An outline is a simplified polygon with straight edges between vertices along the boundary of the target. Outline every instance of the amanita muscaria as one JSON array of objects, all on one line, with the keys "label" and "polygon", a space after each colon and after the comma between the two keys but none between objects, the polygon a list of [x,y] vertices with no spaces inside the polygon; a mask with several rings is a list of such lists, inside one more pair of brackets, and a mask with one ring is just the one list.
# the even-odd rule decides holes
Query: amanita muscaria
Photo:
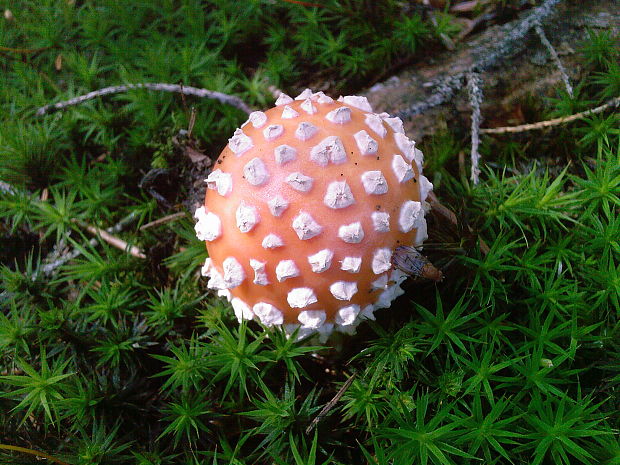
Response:
[{"label": "amanita muscaria", "polygon": [[299,327],[301,337],[316,331],[326,338],[334,329],[351,334],[362,319],[374,319],[373,310],[387,307],[403,292],[399,285],[408,277],[392,265],[392,255],[399,245],[419,245],[426,239],[425,200],[433,185],[422,175],[422,154],[404,134],[402,121],[385,113],[375,114],[365,97],[347,96],[334,100],[321,92],[315,93],[307,89],[294,99],[284,94],[277,99],[275,107],[263,112],[257,111],[235,132],[206,180],[208,187],[204,206],[196,210],[198,238],[206,241],[209,256],[202,270],[203,275],[209,277],[208,286],[230,301],[238,319],[257,319],[267,326],[283,324],[288,333]]}]

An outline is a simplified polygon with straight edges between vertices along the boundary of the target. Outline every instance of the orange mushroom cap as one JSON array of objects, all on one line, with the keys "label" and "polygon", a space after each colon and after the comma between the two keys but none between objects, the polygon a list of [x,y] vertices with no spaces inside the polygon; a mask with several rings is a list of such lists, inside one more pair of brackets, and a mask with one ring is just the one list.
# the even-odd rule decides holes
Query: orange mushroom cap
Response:
[{"label": "orange mushroom cap", "polygon": [[208,285],[230,301],[239,320],[256,318],[267,326],[283,324],[289,333],[300,326],[300,337],[317,331],[325,338],[334,329],[351,334],[362,319],[374,319],[374,309],[390,306],[392,300],[403,293],[400,285],[407,276],[392,265],[391,256],[399,245],[419,245],[426,239],[425,200],[433,185],[422,175],[422,154],[405,135],[401,119],[374,113],[365,97],[349,96],[334,100],[320,92],[314,93],[308,89],[294,99],[282,94],[274,107],[264,112],[254,112],[229,141],[208,178],[205,205],[196,211],[198,238],[206,241],[209,256],[201,272],[209,278]]}]

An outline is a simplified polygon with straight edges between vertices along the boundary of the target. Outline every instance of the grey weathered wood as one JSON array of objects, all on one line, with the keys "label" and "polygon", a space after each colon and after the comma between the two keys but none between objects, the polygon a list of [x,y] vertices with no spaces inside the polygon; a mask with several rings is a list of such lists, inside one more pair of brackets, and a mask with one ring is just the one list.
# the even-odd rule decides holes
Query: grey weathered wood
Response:
[{"label": "grey weathered wood", "polygon": [[534,29],[535,25],[542,24],[548,39],[561,58],[568,78],[574,83],[579,81],[582,71],[577,51],[582,41],[587,38],[587,29],[608,30],[617,35],[620,31],[620,2],[616,0],[565,0],[560,2],[543,2],[539,8],[546,6],[544,10],[530,9],[520,14],[519,18],[503,25],[493,26],[470,37],[453,51],[447,51],[427,58],[372,87],[365,93],[376,111],[399,115],[403,118],[407,134],[418,140],[448,126],[457,126],[464,129],[469,128],[471,109],[467,93],[464,89],[466,73],[473,68],[482,74],[484,99],[482,109],[483,127],[493,127],[495,118],[499,119],[509,113],[526,95],[551,96],[564,87],[562,76]]}]

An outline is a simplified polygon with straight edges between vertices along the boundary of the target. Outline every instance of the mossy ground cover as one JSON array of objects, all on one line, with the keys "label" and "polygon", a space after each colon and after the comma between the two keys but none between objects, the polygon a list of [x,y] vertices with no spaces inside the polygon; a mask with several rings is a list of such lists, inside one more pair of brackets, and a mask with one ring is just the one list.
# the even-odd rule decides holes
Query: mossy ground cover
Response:
[{"label": "mossy ground cover", "polygon": [[[255,322],[238,326],[230,308],[206,289],[198,271],[207,254],[195,236],[190,215],[141,231],[141,225],[184,209],[192,185],[186,183],[191,165],[177,147],[179,131],[187,128],[194,108],[193,140],[200,151],[214,158],[246,115],[221,103],[139,90],[92,101],[46,117],[34,116],[37,107],[103,87],[129,82],[181,83],[237,95],[253,106],[265,107],[274,102],[269,85],[298,90],[323,83],[334,92],[358,90],[398,61],[438,44],[439,35],[458,31],[448,13],[431,22],[421,9],[402,10],[399,2],[325,2],[321,8],[283,2],[141,2],[48,0],[10,4],[11,15],[0,21],[0,178],[13,188],[0,194],[0,443],[38,451],[70,464],[480,464],[620,464],[620,271],[620,134],[617,113],[607,112],[530,137],[526,134],[485,138],[481,151],[486,164],[480,185],[471,185],[456,160],[469,141],[464,128],[426,138],[421,144],[438,197],[458,215],[459,225],[434,221],[427,251],[447,276],[441,284],[412,280],[397,305],[360,327],[357,335],[330,341],[327,348],[295,343],[277,330],[262,328]],[[584,71],[573,98],[558,89],[557,98],[535,101],[538,120],[575,113],[619,95],[618,42],[606,32],[592,32],[579,49]],[[148,258],[137,258],[99,241],[92,245],[84,223],[107,229],[132,213],[134,221],[116,236],[142,249]],[[41,271],[42,260],[58,245],[82,252],[47,275]],[[33,455],[0,447],[0,464],[34,463]],[[344,385],[345,392],[317,424],[311,423]],[[154,167],[164,173],[148,186],[142,180]]]}]

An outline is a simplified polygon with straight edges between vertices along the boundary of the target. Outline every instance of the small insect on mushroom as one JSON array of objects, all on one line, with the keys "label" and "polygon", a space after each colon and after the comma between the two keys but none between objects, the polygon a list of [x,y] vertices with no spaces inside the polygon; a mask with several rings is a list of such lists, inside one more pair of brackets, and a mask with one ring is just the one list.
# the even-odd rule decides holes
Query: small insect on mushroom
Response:
[{"label": "small insect on mushroom", "polygon": [[443,278],[442,272],[435,267],[431,262],[414,247],[408,246],[399,246],[396,249],[392,257],[392,261],[395,266],[403,271],[408,275],[415,277],[423,278],[432,280],[439,283]]},{"label": "small insect on mushroom", "polygon": [[427,236],[425,213],[428,208],[426,198],[433,185],[422,175],[422,154],[404,134],[402,121],[385,113],[375,114],[365,97],[347,96],[334,100],[321,92],[315,93],[307,89],[294,99],[282,93],[271,110],[252,112],[247,122],[237,129],[206,180],[208,187],[204,206],[196,210],[198,238],[206,241],[209,256],[201,272],[209,278],[208,286],[229,300],[239,320],[255,319],[267,326],[282,325],[289,334],[299,328],[299,338],[317,332],[324,341],[333,330],[352,334],[363,319],[374,319],[374,310],[388,307],[403,291],[400,286],[410,273],[423,273],[409,268],[428,265],[411,252],[403,258],[403,246],[419,247]]}]

